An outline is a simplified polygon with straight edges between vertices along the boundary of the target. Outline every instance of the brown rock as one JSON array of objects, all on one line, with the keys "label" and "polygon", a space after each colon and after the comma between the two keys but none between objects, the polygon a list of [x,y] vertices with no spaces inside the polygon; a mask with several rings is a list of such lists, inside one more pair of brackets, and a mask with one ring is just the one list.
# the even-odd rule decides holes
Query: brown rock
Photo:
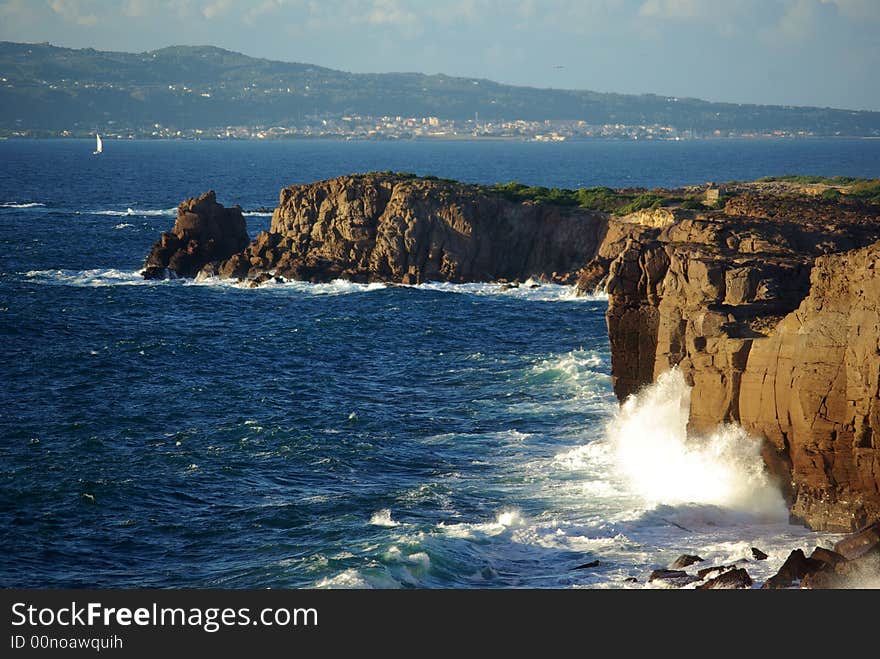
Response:
[{"label": "brown rock", "polygon": [[880,548],[876,548],[856,558],[839,564],[834,569],[835,573],[841,577],[841,582],[835,587],[856,588],[869,588],[876,589],[880,588]]},{"label": "brown rock", "polygon": [[822,569],[805,576],[801,583],[801,588],[820,589],[866,588],[880,588],[880,547],[875,547],[849,561],[839,554],[826,550],[817,549],[814,553],[816,560],[824,561]]},{"label": "brown rock", "polygon": [[825,564],[826,566],[835,567],[840,564],[846,562],[847,559],[842,555],[836,552],[820,547],[816,547],[809,558],[810,560],[819,561]]},{"label": "brown rock", "polygon": [[837,542],[834,547],[834,552],[848,559],[854,559],[873,551],[880,550],[880,521],[877,521],[846,537]]},{"label": "brown rock", "polygon": [[802,550],[798,549],[791,552],[789,556],[776,574],[765,582],[762,587],[764,589],[777,589],[788,588],[808,575],[821,570],[827,565],[821,561],[806,558]]},{"label": "brown rock", "polygon": [[754,559],[758,561],[766,560],[768,557],[768,555],[759,549],[752,546],[751,552]]},{"label": "brown rock", "polygon": [[669,568],[673,570],[679,570],[689,566],[695,563],[705,561],[701,557],[694,555],[680,555]]},{"label": "brown rock", "polygon": [[846,578],[839,574],[833,569],[827,569],[827,568],[805,575],[801,582],[800,587],[803,589],[812,589],[819,590],[844,588],[846,583]]},{"label": "brown rock", "polygon": [[715,566],[701,569],[697,571],[697,575],[700,580],[705,579],[706,577],[715,573],[720,573],[725,572],[731,570],[737,569],[736,565],[729,565],[725,566]]},{"label": "brown rock", "polygon": [[258,271],[274,271],[293,280],[326,281],[341,277],[358,281],[378,281],[414,284],[429,281],[457,282],[536,279],[561,282],[574,281],[575,273],[596,254],[607,224],[606,214],[546,204],[522,203],[461,183],[388,174],[370,174],[343,177],[311,184],[287,187],[283,190],[268,233],[261,234],[247,250],[250,277]]},{"label": "brown rock", "polygon": [[215,191],[209,191],[196,198],[187,199],[179,205],[177,219],[172,230],[164,233],[154,245],[145,262],[143,276],[148,279],[162,278],[166,276],[194,277],[208,265],[227,258],[245,248],[249,241],[244,218],[239,207],[226,208],[216,202]]},{"label": "brown rock", "polygon": [[676,587],[680,587],[699,580],[696,576],[690,575],[686,572],[681,570],[658,569],[651,572],[648,579],[649,583],[656,581],[664,582]]},{"label": "brown rock", "polygon": [[704,584],[697,586],[697,589],[738,589],[751,588],[753,583],[751,577],[745,569],[741,568],[737,568],[723,573],[716,577],[711,579]]}]

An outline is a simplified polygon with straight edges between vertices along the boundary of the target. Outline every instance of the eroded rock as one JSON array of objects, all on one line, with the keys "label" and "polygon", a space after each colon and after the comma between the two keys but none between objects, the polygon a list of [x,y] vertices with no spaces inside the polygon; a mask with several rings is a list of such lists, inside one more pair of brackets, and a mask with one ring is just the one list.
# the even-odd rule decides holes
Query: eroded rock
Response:
[{"label": "eroded rock", "polygon": [[227,258],[244,249],[249,243],[245,220],[239,206],[227,208],[217,202],[214,191],[208,191],[200,196],[183,201],[178,207],[177,219],[171,231],[163,233],[160,239],[155,243],[144,264],[143,277],[147,279],[164,278],[170,273],[180,277],[194,277],[208,265]]},{"label": "eroded rock", "polygon": [[473,186],[453,182],[389,174],[372,174],[341,177],[321,182],[283,188],[268,232],[261,233],[247,249],[218,266],[218,275],[251,278],[267,270],[289,279],[323,282],[339,278],[363,282],[378,281],[411,284],[433,281],[461,282],[534,279],[574,284],[577,271],[596,254],[607,224],[607,215],[586,210],[507,200],[501,194],[488,193]]}]

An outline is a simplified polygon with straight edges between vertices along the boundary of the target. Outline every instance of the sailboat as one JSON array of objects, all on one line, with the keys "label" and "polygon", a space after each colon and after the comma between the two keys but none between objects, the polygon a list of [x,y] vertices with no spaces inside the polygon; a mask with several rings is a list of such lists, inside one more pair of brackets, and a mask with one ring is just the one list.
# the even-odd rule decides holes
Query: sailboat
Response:
[{"label": "sailboat", "polygon": [[93,155],[98,155],[102,153],[103,149],[103,145],[102,140],[99,134],[96,134],[96,149],[93,153]]}]

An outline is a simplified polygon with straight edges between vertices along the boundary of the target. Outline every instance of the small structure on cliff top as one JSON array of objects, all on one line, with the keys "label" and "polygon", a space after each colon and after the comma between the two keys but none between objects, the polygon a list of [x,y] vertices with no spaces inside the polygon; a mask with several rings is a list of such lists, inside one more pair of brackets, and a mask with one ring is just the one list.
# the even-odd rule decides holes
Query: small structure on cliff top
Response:
[{"label": "small structure on cliff top", "polygon": [[715,205],[719,201],[720,195],[720,188],[716,186],[712,183],[708,183],[707,188],[705,192],[704,203],[708,205]]}]

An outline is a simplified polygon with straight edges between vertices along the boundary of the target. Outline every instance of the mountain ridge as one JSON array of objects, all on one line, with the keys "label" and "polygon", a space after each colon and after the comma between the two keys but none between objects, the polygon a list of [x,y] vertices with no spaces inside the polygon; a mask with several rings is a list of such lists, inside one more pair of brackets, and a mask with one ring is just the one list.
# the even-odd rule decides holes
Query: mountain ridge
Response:
[{"label": "mountain ridge", "polygon": [[486,79],[411,72],[379,73],[350,73],[303,62],[285,62],[253,57],[214,46],[170,46],[141,53],[66,48],[45,43],[34,44],[0,41],[0,130],[62,131],[116,125],[140,127],[158,124],[185,129],[238,125],[301,125],[311,119],[350,115],[432,117],[455,121],[548,120],[580,121],[595,125],[657,125],[704,136],[776,131],[809,135],[880,136],[880,112],[803,106],[783,106],[709,102],[697,98],[506,85]]}]

